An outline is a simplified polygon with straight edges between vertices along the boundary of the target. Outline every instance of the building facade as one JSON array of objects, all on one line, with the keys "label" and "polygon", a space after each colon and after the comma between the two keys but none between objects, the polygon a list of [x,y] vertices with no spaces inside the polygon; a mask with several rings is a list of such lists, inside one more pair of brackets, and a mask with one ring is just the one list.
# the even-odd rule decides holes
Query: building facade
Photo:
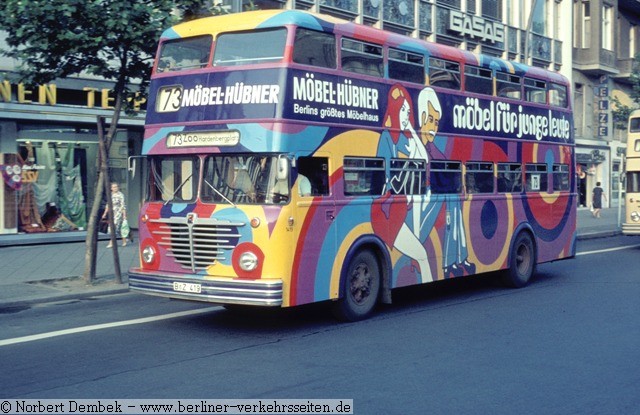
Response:
[{"label": "building facade", "polygon": [[580,193],[580,205],[585,208],[591,205],[591,193],[597,182],[601,182],[607,196],[607,203],[611,206],[619,206],[623,190],[620,179],[624,170],[624,149],[626,145],[626,131],[615,127],[611,114],[613,106],[612,97],[618,98],[622,104],[634,106],[629,97],[632,87],[630,80],[631,73],[636,70],[634,60],[640,51],[638,41],[640,22],[640,0],[574,0],[573,53],[573,70],[575,133],[578,146],[577,162],[580,173],[579,189]]},{"label": "building facade", "polygon": [[[43,85],[25,85],[19,82],[16,62],[6,58],[0,58],[0,163],[3,179],[0,189],[0,245],[56,240],[84,240],[87,218],[96,193],[94,187],[96,181],[98,152],[97,117],[104,116],[109,123],[114,102],[111,90],[112,83],[89,77],[77,77],[62,79]],[[111,151],[111,180],[119,182],[133,210],[129,216],[134,223],[137,216],[136,208],[140,197],[140,183],[133,183],[127,172],[127,157],[140,153],[144,120],[144,110],[139,115],[122,117]]]}]

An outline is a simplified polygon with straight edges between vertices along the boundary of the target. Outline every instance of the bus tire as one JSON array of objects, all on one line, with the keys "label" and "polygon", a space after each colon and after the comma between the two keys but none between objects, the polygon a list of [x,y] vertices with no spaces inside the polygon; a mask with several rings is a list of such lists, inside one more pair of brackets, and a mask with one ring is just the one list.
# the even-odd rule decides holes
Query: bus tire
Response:
[{"label": "bus tire", "polygon": [[372,312],[378,301],[381,283],[381,277],[380,266],[375,255],[369,250],[361,250],[352,257],[342,276],[342,296],[333,305],[333,313],[340,321],[357,321],[367,318]]},{"label": "bus tire", "polygon": [[520,232],[516,238],[513,245],[509,261],[509,268],[503,274],[503,282],[506,286],[514,288],[521,288],[528,284],[529,280],[535,272],[537,255],[534,242],[529,232]]}]

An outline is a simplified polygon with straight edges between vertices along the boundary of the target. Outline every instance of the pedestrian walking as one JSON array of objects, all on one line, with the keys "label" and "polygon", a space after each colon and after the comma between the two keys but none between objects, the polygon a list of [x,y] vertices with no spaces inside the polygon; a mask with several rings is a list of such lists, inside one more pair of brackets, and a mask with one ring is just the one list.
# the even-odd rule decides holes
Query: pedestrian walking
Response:
[{"label": "pedestrian walking", "polygon": [[[122,245],[124,248],[127,244],[127,238],[129,235],[129,228],[126,216],[126,207],[124,195],[120,190],[118,183],[111,183],[111,197],[114,216],[114,225],[116,238],[122,238]],[[103,220],[107,217],[109,210],[108,204],[102,216]],[[106,248],[112,248],[112,242],[110,241]]]},{"label": "pedestrian walking", "polygon": [[592,215],[596,218],[600,218],[601,211],[602,207],[603,197],[606,201],[606,195],[603,190],[601,186],[601,182],[596,182],[596,186],[593,190],[592,200],[593,210]]}]

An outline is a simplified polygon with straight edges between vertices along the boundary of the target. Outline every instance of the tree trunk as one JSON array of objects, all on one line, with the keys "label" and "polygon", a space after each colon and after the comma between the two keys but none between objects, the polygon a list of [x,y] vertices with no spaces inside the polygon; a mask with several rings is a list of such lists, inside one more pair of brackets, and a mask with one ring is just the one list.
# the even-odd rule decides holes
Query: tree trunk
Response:
[{"label": "tree trunk", "polygon": [[[110,239],[112,247],[114,263],[114,268],[115,282],[120,285],[122,281],[118,249],[117,232],[115,228],[113,204],[110,192],[110,182],[107,180],[103,180],[104,191],[107,196],[108,215],[110,234]],[[100,158],[100,171],[103,177],[109,177],[108,170],[107,159],[108,159],[106,147],[104,140],[104,117],[98,117],[98,139],[101,157]]]},{"label": "tree trunk", "polygon": [[[102,116],[98,120],[98,128],[101,142],[104,144],[104,152],[99,151],[99,159],[96,166],[98,171],[97,179],[95,187],[95,195],[89,217],[87,223],[87,234],[85,242],[86,247],[84,279],[87,284],[92,284],[96,276],[96,264],[98,232],[98,223],[99,219],[98,215],[105,189],[109,187],[110,181],[108,168],[109,162],[109,151],[113,139],[115,135],[119,118],[123,103],[124,93],[120,83],[116,83],[116,99],[113,111],[113,115],[107,136],[103,139]],[[116,283],[123,283],[120,275],[119,258],[114,245],[114,262],[116,262]],[[110,196],[107,190],[107,199],[110,203]],[[113,221],[111,219],[111,229],[114,230]],[[104,170],[101,166],[105,166]]]}]

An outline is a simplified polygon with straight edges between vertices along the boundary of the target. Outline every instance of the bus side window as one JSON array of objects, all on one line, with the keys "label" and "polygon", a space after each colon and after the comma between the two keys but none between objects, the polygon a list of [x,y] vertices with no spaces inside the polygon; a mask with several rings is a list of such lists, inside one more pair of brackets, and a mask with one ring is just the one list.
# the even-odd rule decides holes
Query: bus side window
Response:
[{"label": "bus side window", "polygon": [[[302,175],[308,179],[310,186],[310,196],[324,196],[329,195],[328,157],[299,157],[297,163],[298,175]],[[299,189],[302,196],[306,196],[302,193],[308,191],[303,188],[302,180],[299,176]]]},{"label": "bus side window", "polygon": [[551,83],[549,86],[549,94],[550,104],[554,106],[565,108],[568,106],[567,91],[567,87],[559,84]]},{"label": "bus side window", "polygon": [[435,58],[429,58],[429,85],[439,87],[457,90],[460,90],[461,85],[460,78],[460,68],[458,63]]},{"label": "bus side window", "polygon": [[321,67],[335,69],[337,64],[336,49],[336,40],[334,35],[327,33],[319,32],[301,28],[297,28],[296,35],[294,43],[293,60],[296,63]]},{"label": "bus side window", "polygon": [[506,73],[502,72],[496,72],[496,84],[497,96],[505,98],[517,99],[521,99],[521,79],[519,76]]},{"label": "bus side window", "polygon": [[432,192],[438,194],[438,193],[443,194],[447,193],[452,194],[461,193],[462,189],[462,164],[458,161],[432,161],[430,164],[430,182]]},{"label": "bus side window", "polygon": [[500,193],[521,193],[523,188],[522,183],[522,167],[520,164],[512,163],[498,163],[497,168],[498,171],[497,176],[497,191]]},{"label": "bus side window", "polygon": [[388,53],[388,74],[390,79],[402,80],[415,83],[424,84],[425,79],[424,62],[424,57],[421,55],[404,51],[399,49],[389,48]]},{"label": "bus side window", "polygon": [[464,68],[465,74],[465,91],[489,95],[493,95],[493,85],[492,70],[468,65]]},{"label": "bus side window", "polygon": [[383,63],[382,46],[358,41],[350,39],[344,38],[342,40],[341,54],[342,54],[341,60],[342,70],[372,76],[379,77],[383,77]]},{"label": "bus side window", "polygon": [[378,158],[352,157],[345,157],[343,162],[344,186],[344,194],[347,196],[354,196],[381,195],[384,188],[385,180],[385,176],[384,159]]},{"label": "bus side window", "polygon": [[466,164],[465,180],[466,192],[471,194],[476,193],[494,193],[494,183],[493,164],[489,162],[471,162]]},{"label": "bus side window", "polygon": [[528,164],[525,166],[526,192],[546,192],[548,188],[547,165],[545,164]]},{"label": "bus side window", "polygon": [[546,103],[546,82],[538,80],[531,78],[524,78],[524,84],[525,100],[529,102],[544,104]]}]

